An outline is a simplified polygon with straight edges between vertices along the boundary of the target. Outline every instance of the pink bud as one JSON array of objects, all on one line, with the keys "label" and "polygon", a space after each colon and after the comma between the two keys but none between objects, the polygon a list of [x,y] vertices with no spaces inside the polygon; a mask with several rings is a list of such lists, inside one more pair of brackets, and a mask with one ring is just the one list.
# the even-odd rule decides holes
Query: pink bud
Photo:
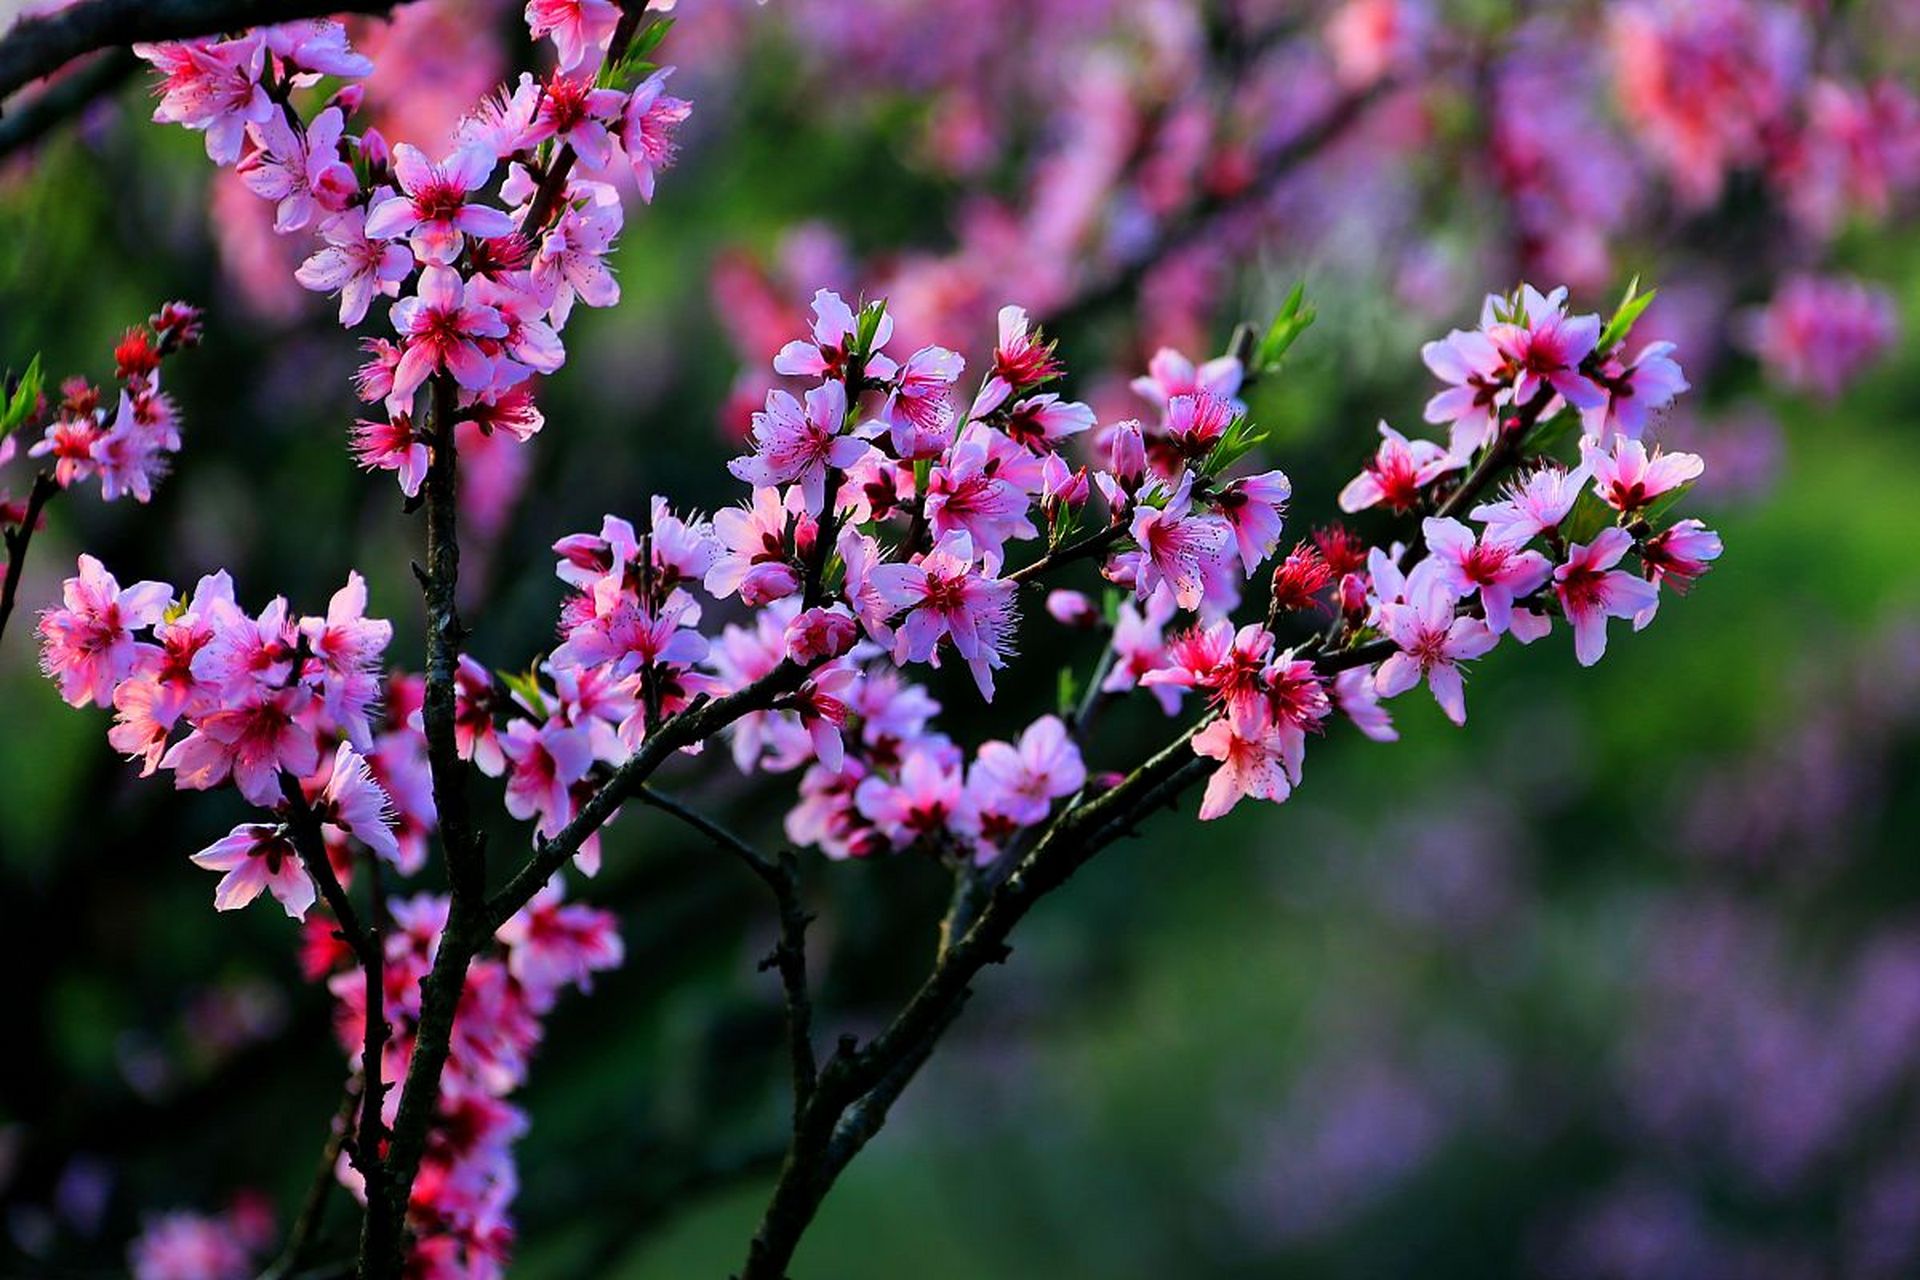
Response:
[{"label": "pink bud", "polygon": [[356,82],[344,86],[328,100],[327,107],[338,107],[344,116],[351,117],[362,105],[364,98],[364,86]]},{"label": "pink bud", "polygon": [[391,165],[391,149],[379,129],[370,127],[362,134],[359,145],[361,158],[366,162],[373,182],[382,181]]},{"label": "pink bud", "polygon": [[856,620],[842,609],[815,607],[800,614],[788,626],[785,633],[786,650],[790,659],[796,663],[809,664],[838,657],[849,651],[857,641],[859,630]]},{"label": "pink bud", "polygon": [[1076,470],[1070,469],[1064,459],[1057,454],[1048,454],[1042,465],[1043,500],[1051,508],[1060,505],[1076,508],[1087,500],[1089,489],[1088,471],[1084,466]]},{"label": "pink bud", "polygon": [[1366,611],[1367,581],[1365,575],[1358,573],[1348,573],[1342,578],[1339,589],[1339,602],[1342,612],[1349,617],[1360,617]]},{"label": "pink bud", "polygon": [[1128,420],[1115,426],[1111,447],[1112,455],[1111,470],[1130,493],[1146,478],[1146,454],[1143,434],[1138,420]]},{"label": "pink bud", "polygon": [[1064,625],[1077,628],[1089,629],[1095,627],[1101,620],[1100,611],[1084,593],[1066,589],[1055,589],[1046,596],[1045,607],[1050,616]]}]

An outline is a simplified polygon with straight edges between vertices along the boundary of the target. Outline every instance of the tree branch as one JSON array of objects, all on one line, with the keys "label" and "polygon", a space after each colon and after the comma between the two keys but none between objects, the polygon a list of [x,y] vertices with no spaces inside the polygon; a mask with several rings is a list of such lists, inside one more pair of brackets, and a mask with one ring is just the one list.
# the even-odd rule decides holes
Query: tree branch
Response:
[{"label": "tree branch", "polygon": [[[362,1247],[363,1259],[399,1236],[390,1191],[391,1165],[381,1152],[386,1132],[381,1108],[386,1087],[382,1081],[384,1054],[390,1030],[384,1006],[384,942],[377,932],[364,927],[332,868],[324,842],[319,816],[307,801],[298,781],[283,773],[282,790],[288,802],[288,831],[300,858],[332,910],[349,945],[360,962],[364,980],[365,1024],[361,1065],[360,1118],[349,1149],[351,1160],[365,1181],[367,1209],[363,1222]],[[372,891],[378,908],[378,886]]]},{"label": "tree branch", "polygon": [[61,489],[50,471],[42,471],[36,474],[26,505],[22,522],[4,532],[4,541],[8,555],[4,584],[0,586],[0,638],[4,637],[7,624],[14,610],[29,546],[47,504]]},{"label": "tree branch", "polygon": [[18,103],[0,119],[0,158],[26,147],[71,117],[82,113],[95,103],[115,91],[143,65],[129,50],[117,49],[102,54],[28,100]]},{"label": "tree branch", "polygon": [[140,42],[181,40],[336,13],[385,14],[404,0],[84,0],[65,9],[19,21],[0,39],[0,99],[90,53]]},{"label": "tree branch", "polygon": [[290,1230],[282,1251],[271,1265],[259,1275],[258,1280],[289,1280],[307,1261],[324,1218],[327,1205],[337,1181],[336,1164],[350,1129],[360,1097],[349,1088],[345,1094],[322,1148],[320,1159]]},{"label": "tree branch", "polygon": [[806,912],[797,892],[797,861],[790,850],[771,860],[729,830],[674,798],[644,785],[636,790],[639,800],[674,816],[701,833],[720,848],[736,857],[764,882],[775,899],[779,916],[780,937],[772,953],[761,962],[760,969],[776,968],[781,978],[786,1012],[796,1123],[816,1084],[818,1067],[811,1036],[812,1013],[804,935],[813,916]]}]

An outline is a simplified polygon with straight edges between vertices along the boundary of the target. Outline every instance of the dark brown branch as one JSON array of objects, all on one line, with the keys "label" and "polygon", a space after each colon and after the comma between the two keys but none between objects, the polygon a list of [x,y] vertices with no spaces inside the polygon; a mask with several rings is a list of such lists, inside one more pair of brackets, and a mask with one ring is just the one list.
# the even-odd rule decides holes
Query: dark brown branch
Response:
[{"label": "dark brown branch", "polygon": [[[362,1259],[384,1248],[398,1235],[390,1189],[390,1165],[381,1152],[386,1134],[382,1105],[385,1089],[381,1075],[390,1028],[384,1005],[384,942],[377,932],[364,927],[331,866],[317,813],[307,801],[299,783],[289,775],[282,775],[282,790],[287,802],[287,829],[299,856],[336,918],[342,934],[361,965],[364,980],[365,1024],[362,1052],[359,1124],[347,1149],[354,1165],[365,1181],[367,1209],[363,1222]],[[373,891],[378,906],[378,886]]]},{"label": "dark brown branch", "polygon": [[[521,231],[536,244],[557,211],[577,157],[571,145],[562,144],[543,175],[521,223]],[[622,13],[611,39],[605,61],[608,68],[617,65],[636,34],[645,10],[645,0],[619,0]]]},{"label": "dark brown branch", "polygon": [[795,1247],[839,1173],[880,1128],[890,1108],[969,997],[971,984],[985,966],[1007,959],[1007,936],[1033,905],[1107,845],[1132,832],[1138,822],[1212,765],[1193,756],[1190,746],[1196,724],[1114,788],[1061,814],[1013,874],[996,890],[972,926],[948,948],[926,980],[886,1029],[863,1050],[846,1041],[822,1069],[814,1095],[799,1117],[781,1174],[750,1248],[740,1280],[782,1280]]},{"label": "dark brown branch", "polygon": [[272,1264],[259,1275],[258,1280],[290,1280],[309,1259],[337,1179],[337,1161],[352,1125],[361,1095],[350,1089],[345,1094],[325,1140],[317,1166],[289,1232],[282,1251]]},{"label": "dark brown branch", "polygon": [[1123,523],[1113,523],[1051,551],[1037,560],[1008,575],[1006,580],[1018,584],[1030,582],[1068,564],[1101,555],[1128,533],[1128,526]]},{"label": "dark brown branch", "polygon": [[23,522],[4,531],[4,540],[8,555],[4,584],[0,586],[0,638],[4,637],[7,624],[14,610],[29,546],[47,504],[61,489],[50,470],[36,474],[25,508]]},{"label": "dark brown branch", "polygon": [[360,1263],[363,1280],[398,1275],[402,1262],[405,1211],[438,1105],[441,1075],[449,1058],[454,1020],[471,960],[493,931],[483,925],[486,889],[484,840],[473,825],[467,790],[468,770],[457,749],[455,676],[465,632],[458,615],[459,560],[458,525],[457,391],[451,377],[442,371],[431,378],[431,457],[423,488],[427,527],[425,569],[420,573],[426,613],[426,683],[422,713],[440,842],[446,861],[451,897],[449,918],[423,986],[414,1046],[393,1127],[379,1212],[371,1195]]},{"label": "dark brown branch", "polygon": [[1042,317],[1056,329],[1070,328],[1134,293],[1141,281],[1156,265],[1207,236],[1221,218],[1251,207],[1270,195],[1275,185],[1341,137],[1374,103],[1394,86],[1384,80],[1364,90],[1349,93],[1333,104],[1322,116],[1272,152],[1246,186],[1231,194],[1208,195],[1197,201],[1160,236],[1103,279],[1084,288]]},{"label": "dark brown branch", "polygon": [[797,862],[790,850],[771,860],[729,830],[676,799],[644,785],[637,790],[638,799],[686,823],[747,866],[769,889],[778,907],[780,935],[775,948],[759,967],[776,969],[781,977],[786,1013],[796,1122],[816,1084],[818,1067],[811,1034],[812,1012],[804,934],[813,917],[805,910],[798,893]]},{"label": "dark brown branch", "polygon": [[140,42],[177,40],[218,34],[263,25],[344,12],[386,14],[401,0],[84,0],[63,10],[19,21],[0,40],[0,100],[86,54]]},{"label": "dark brown branch", "polygon": [[759,679],[733,693],[714,699],[697,699],[685,709],[665,720],[624,763],[620,764],[559,833],[539,844],[532,858],[488,902],[484,920],[490,931],[512,917],[613,815],[673,754],[715,735],[747,714],[770,709],[781,699],[799,689],[810,668],[787,660]]},{"label": "dark brown branch", "polygon": [[0,120],[0,158],[28,146],[70,118],[85,112],[90,106],[111,94],[133,75],[142,64],[129,50],[117,49],[103,53],[84,67],[74,71],[32,98],[14,105]]}]

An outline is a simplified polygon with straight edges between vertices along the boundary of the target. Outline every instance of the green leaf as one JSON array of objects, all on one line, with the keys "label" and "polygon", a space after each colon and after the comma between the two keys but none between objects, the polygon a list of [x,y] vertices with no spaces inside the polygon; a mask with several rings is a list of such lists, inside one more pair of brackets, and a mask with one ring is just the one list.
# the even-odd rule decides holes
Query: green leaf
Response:
[{"label": "green leaf", "polygon": [[1580,421],[1579,414],[1570,410],[1563,410],[1550,418],[1535,424],[1523,441],[1521,448],[1522,454],[1528,456],[1549,453],[1568,437]]},{"label": "green leaf", "polygon": [[1633,325],[1657,295],[1658,290],[1651,290],[1642,295],[1638,293],[1639,277],[1635,276],[1630,282],[1624,295],[1614,314],[1603,330],[1595,349],[1604,352],[1619,344],[1629,333]]},{"label": "green leaf", "polygon": [[864,356],[871,353],[873,343],[880,325],[886,314],[886,299],[879,299],[864,305],[858,316],[853,354]]},{"label": "green leaf", "polygon": [[675,18],[661,17],[652,22],[635,36],[617,63],[603,66],[597,82],[600,86],[628,90],[658,67],[648,58],[659,46],[675,23]]},{"label": "green leaf", "polygon": [[1639,514],[1650,524],[1655,524],[1672,511],[1694,486],[1696,482],[1690,481],[1660,496]]},{"label": "green leaf", "polygon": [[526,673],[518,674],[502,671],[496,673],[499,679],[538,717],[544,720],[548,714],[545,698],[539,686],[535,668],[530,668]]},{"label": "green leaf", "polygon": [[1562,535],[1571,543],[1587,544],[1605,528],[1614,523],[1615,512],[1588,488],[1583,488],[1562,527]]},{"label": "green leaf", "polygon": [[40,356],[36,353],[26,370],[12,386],[11,393],[6,396],[4,406],[0,408],[0,440],[4,439],[25,423],[35,411],[39,400],[43,381]]},{"label": "green leaf", "polygon": [[1203,475],[1214,477],[1223,473],[1269,437],[1266,432],[1257,430],[1247,415],[1241,415],[1233,421],[1201,465]]},{"label": "green leaf", "polygon": [[1058,713],[1063,719],[1071,718],[1076,708],[1078,699],[1078,678],[1071,667],[1063,667],[1058,671],[1056,698]]},{"label": "green leaf", "polygon": [[1304,282],[1296,284],[1289,292],[1265,335],[1254,349],[1252,367],[1255,372],[1264,373],[1276,368],[1291,346],[1317,318],[1317,309],[1305,301]]}]

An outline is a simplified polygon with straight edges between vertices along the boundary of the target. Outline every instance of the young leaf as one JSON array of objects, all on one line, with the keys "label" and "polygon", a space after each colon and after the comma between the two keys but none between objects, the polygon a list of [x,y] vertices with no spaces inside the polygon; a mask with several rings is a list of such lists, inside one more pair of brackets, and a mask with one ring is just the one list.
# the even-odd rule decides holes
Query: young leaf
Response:
[{"label": "young leaf", "polygon": [[1658,290],[1651,290],[1644,294],[1637,293],[1639,281],[1637,276],[1631,280],[1623,297],[1613,316],[1604,328],[1596,346],[1597,351],[1604,352],[1619,344],[1629,333],[1633,325],[1657,295]]},{"label": "young leaf", "polygon": [[1287,295],[1266,334],[1255,348],[1252,368],[1258,372],[1267,372],[1276,367],[1294,342],[1317,318],[1317,310],[1305,301],[1304,283],[1297,283]]},{"label": "young leaf", "polygon": [[0,441],[25,423],[34,412],[38,404],[42,383],[41,358],[36,354],[30,362],[25,372],[12,384],[10,392],[0,404]]}]

